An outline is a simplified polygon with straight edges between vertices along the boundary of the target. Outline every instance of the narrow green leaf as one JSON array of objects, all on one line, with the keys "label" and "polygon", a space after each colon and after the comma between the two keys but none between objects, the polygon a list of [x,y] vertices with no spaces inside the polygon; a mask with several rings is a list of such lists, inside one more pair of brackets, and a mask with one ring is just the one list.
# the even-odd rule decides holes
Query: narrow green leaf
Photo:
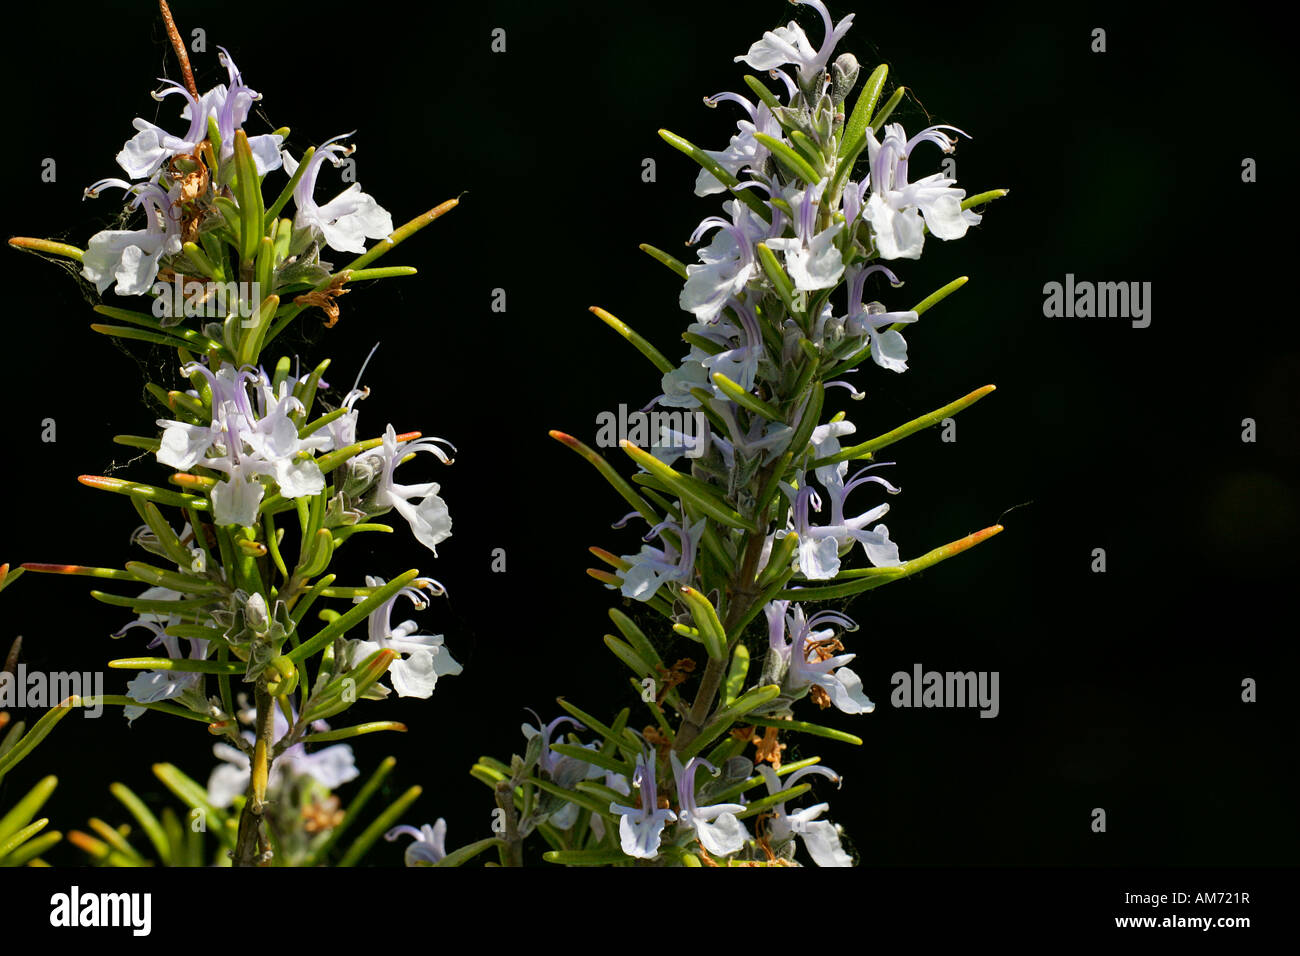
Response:
[{"label": "narrow green leaf", "polygon": [[0,820],[0,843],[30,823],[56,789],[58,782],[57,777],[50,775],[41,780],[8,811]]},{"label": "narrow green leaf", "polygon": [[567,866],[604,866],[614,864],[630,864],[633,860],[619,850],[552,850],[543,854],[543,859],[547,862]]},{"label": "narrow green leaf", "polygon": [[844,743],[855,745],[863,745],[863,739],[855,735],[836,729],[797,720],[776,720],[751,716],[746,718],[746,722],[765,727],[775,727],[781,730],[806,733]]},{"label": "narrow green leaf", "polygon": [[493,837],[480,840],[450,852],[434,866],[443,867],[459,867],[474,857],[487,850],[505,845],[501,839]]},{"label": "narrow green leaf", "polygon": [[216,834],[218,840],[227,847],[233,849],[234,845],[234,833],[233,822],[225,811],[212,805],[208,798],[206,788],[197,783],[173,765],[165,763],[158,763],[152,768],[155,775],[167,788],[191,810],[202,810],[209,824],[208,829]]},{"label": "narrow green leaf", "polygon": [[81,699],[74,696],[47,711],[15,745],[0,756],[0,777],[7,773],[27,756],[54,728],[69,712],[72,708],[81,704]]},{"label": "narrow green leaf", "polygon": [[759,415],[769,421],[784,423],[784,417],[781,412],[769,403],[746,391],[739,384],[720,372],[714,372],[711,377],[714,384],[730,399],[750,411]]},{"label": "narrow green leaf", "polygon": [[182,659],[151,657],[142,657],[112,660],[106,665],[113,669],[156,670],[189,673],[203,673],[235,675],[245,673],[246,665],[242,662],[222,662],[214,660]]},{"label": "narrow green leaf", "polygon": [[608,648],[639,677],[643,678],[648,676],[653,677],[655,673],[652,668],[647,662],[640,658],[632,648],[624,642],[611,635],[605,635],[603,639]]},{"label": "narrow green leaf", "polygon": [[822,177],[802,155],[783,141],[765,133],[759,132],[754,134],[756,141],[768,148],[774,158],[807,184],[811,185],[820,182]]},{"label": "narrow green leaf", "polygon": [[692,614],[703,642],[710,658],[717,660],[725,660],[728,637],[714,607],[707,597],[694,588],[682,586],[680,593]]},{"label": "narrow green leaf", "polygon": [[359,270],[386,254],[398,245],[456,207],[459,202],[458,198],[448,200],[409,221],[398,228],[386,238],[378,242],[366,252],[345,266],[345,270]]},{"label": "narrow green leaf", "polygon": [[123,804],[136,820],[150,841],[164,867],[172,864],[171,845],[157,818],[137,795],[122,783],[110,783],[110,792]]},{"label": "narrow green leaf", "polygon": [[968,197],[962,201],[961,208],[963,211],[992,201],[1005,196],[1009,194],[1009,189],[995,189]]},{"label": "narrow green leaf", "polygon": [[572,450],[593,465],[618,493],[652,526],[659,524],[660,518],[654,509],[601,455],[570,435],[556,430],[550,430],[550,436]]},{"label": "narrow green leaf", "polygon": [[742,691],[748,675],[750,656],[748,649],[743,643],[738,643],[732,653],[732,657],[728,672],[724,682],[723,705],[728,706],[734,703]]},{"label": "narrow green leaf", "polygon": [[669,268],[683,280],[689,277],[686,265],[667,253],[649,244],[641,244],[639,248]]},{"label": "narrow green leaf", "polygon": [[265,214],[260,182],[247,136],[242,129],[235,132],[234,156],[237,181],[235,190],[239,208],[240,259],[244,262],[251,262],[254,258],[261,240],[264,236],[263,218]]},{"label": "narrow green leaf", "polygon": [[730,729],[733,723],[753,710],[775,699],[780,693],[780,686],[773,684],[755,688],[742,695],[731,704],[718,710],[700,733],[680,755],[684,761],[697,755],[712,741]]},{"label": "narrow green leaf", "polygon": [[375,721],[337,729],[310,734],[304,739],[303,743],[319,743],[349,739],[355,737],[383,731],[406,732],[408,728],[405,724],[395,721]]},{"label": "narrow green leaf", "polygon": [[409,807],[422,793],[421,786],[412,786],[387,808],[361,833],[344,854],[337,865],[344,868],[355,866],[364,856],[381,835],[398,823]]},{"label": "narrow green leaf", "polygon": [[759,99],[767,105],[769,109],[774,111],[779,109],[782,105],[773,92],[764,84],[760,78],[751,74],[747,74],[742,78]]},{"label": "narrow green leaf", "polygon": [[638,626],[625,614],[617,608],[611,608],[608,612],[609,617],[641,659],[656,668],[663,665],[662,659],[653,645]]},{"label": "narrow green leaf", "polygon": [[5,856],[0,861],[0,866],[11,867],[22,866],[37,858],[62,840],[63,836],[60,831],[46,831],[36,837],[16,846]]},{"label": "narrow green leaf", "polygon": [[390,756],[385,758],[371,774],[355,797],[345,807],[343,820],[330,831],[329,835],[321,844],[311,851],[309,861],[311,865],[316,865],[327,859],[328,853],[350,827],[354,824],[373,795],[380,787],[396,765],[396,759]]},{"label": "narrow green leaf", "polygon": [[0,839],[0,863],[4,862],[6,856],[26,841],[37,834],[47,826],[49,822],[48,818],[42,818],[18,831],[9,837]]},{"label": "narrow green leaf", "polygon": [[26,237],[14,237],[9,240],[9,244],[14,247],[34,252],[60,256],[78,261],[82,261],[84,250],[70,244],[49,240]]},{"label": "narrow green leaf", "polygon": [[986,385],[941,408],[921,416],[869,441],[843,449],[838,453],[815,460],[809,467],[814,468],[854,459],[864,458],[912,434],[937,424],[968,407],[995,390],[995,385]]},{"label": "narrow green leaf", "polygon": [[673,371],[675,366],[669,361],[650,343],[623,322],[602,308],[593,306],[589,310],[623,337],[639,351],[662,373],[666,374]]},{"label": "narrow green leaf", "polygon": [[771,212],[765,204],[747,188],[736,189],[740,181],[705,152],[683,138],[667,130],[661,129],[658,134],[671,146],[688,156],[710,173],[738,199],[747,205],[766,222],[771,222]]},{"label": "narrow green leaf", "polygon": [[315,147],[311,146],[305,150],[293,174],[273,203],[266,211],[263,218],[263,234],[269,232],[271,225],[292,196],[295,189],[308,167],[315,151]]},{"label": "narrow green leaf", "polygon": [[101,476],[82,475],[77,480],[86,486],[121,494],[135,496],[157,503],[179,507],[190,507],[202,512],[210,509],[207,499],[171,491],[151,485]]},{"label": "narrow green leaf", "polygon": [[801,783],[780,792],[753,801],[746,805],[746,809],[736,814],[737,819],[743,819],[755,816],[771,807],[797,798],[810,790],[812,785],[805,783]]},{"label": "narrow green leaf", "polygon": [[863,137],[876,106],[888,72],[888,67],[884,64],[879,64],[865,82],[844,128],[839,151],[841,157],[846,156],[848,147],[856,140]]},{"label": "narrow green leaf", "polygon": [[772,283],[787,310],[792,316],[800,314],[793,300],[795,290],[792,282],[775,255],[765,243],[759,242],[756,246],[759,262],[768,278]]},{"label": "narrow green leaf", "polygon": [[759,532],[757,525],[727,504],[717,491],[700,480],[677,471],[648,452],[625,440],[619,443],[624,452],[649,473],[664,483],[669,490],[713,519],[726,526],[755,533]]},{"label": "narrow green leaf", "polygon": [[587,748],[569,744],[553,743],[550,748],[555,752],[573,759],[589,763],[620,774],[629,774],[630,768],[628,764]]},{"label": "narrow green leaf", "polygon": [[800,601],[832,600],[852,596],[912,575],[971,548],[1002,531],[1002,525],[995,525],[933,550],[920,557],[890,568],[863,569],[863,573],[847,581],[826,586],[789,588],[778,593],[776,598]]},{"label": "narrow green leaf", "polygon": [[285,655],[294,663],[298,663],[313,655],[349,629],[367,618],[369,614],[406,586],[419,575],[418,569],[411,569],[379,588],[370,596],[327,625],[313,637]]}]

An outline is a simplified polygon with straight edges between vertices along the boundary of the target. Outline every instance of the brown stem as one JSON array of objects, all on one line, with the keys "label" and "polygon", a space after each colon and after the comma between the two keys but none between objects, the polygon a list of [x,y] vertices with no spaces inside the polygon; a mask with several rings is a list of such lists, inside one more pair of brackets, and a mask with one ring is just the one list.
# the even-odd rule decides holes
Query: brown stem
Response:
[{"label": "brown stem", "polygon": [[511,867],[522,867],[522,838],[519,832],[517,815],[514,803],[514,779],[497,783],[495,794],[496,803],[503,813],[505,825],[505,845],[503,857],[503,865]]},{"label": "brown stem", "polygon": [[160,11],[167,31],[180,65],[185,86],[194,98],[198,101],[199,95],[185,44],[176,25],[166,0],[159,0]]},{"label": "brown stem", "polygon": [[674,750],[680,752],[690,745],[703,729],[720,687],[727,667],[730,652],[740,636],[731,634],[731,630],[749,611],[759,592],[755,587],[755,580],[765,538],[764,534],[747,533],[747,539],[740,569],[732,582],[726,613],[722,623],[728,639],[727,656],[721,659],[709,659],[688,716],[684,719],[674,739]]},{"label": "brown stem", "polygon": [[262,827],[266,804],[266,789],[270,773],[275,701],[265,689],[264,681],[259,677],[255,693],[257,714],[255,731],[256,735],[251,766],[249,789],[238,827],[236,846],[233,856],[233,866],[259,866],[267,855],[269,845]]}]

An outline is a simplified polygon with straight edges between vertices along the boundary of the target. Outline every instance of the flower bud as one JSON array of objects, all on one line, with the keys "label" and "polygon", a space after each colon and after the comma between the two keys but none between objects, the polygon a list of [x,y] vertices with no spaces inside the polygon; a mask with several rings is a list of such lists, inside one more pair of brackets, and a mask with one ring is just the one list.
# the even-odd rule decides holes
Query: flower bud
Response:
[{"label": "flower bud", "polygon": [[249,630],[260,636],[265,634],[269,630],[270,618],[265,599],[260,593],[255,593],[248,600],[245,606],[246,624]]},{"label": "flower bud", "polygon": [[832,98],[837,107],[842,104],[857,82],[860,69],[858,61],[851,53],[842,53],[834,62],[831,69],[831,92]]},{"label": "flower bud", "polygon": [[349,460],[344,466],[344,479],[342,485],[342,494],[350,498],[361,498],[372,488],[380,475],[382,463],[379,459],[369,456],[361,456]]}]

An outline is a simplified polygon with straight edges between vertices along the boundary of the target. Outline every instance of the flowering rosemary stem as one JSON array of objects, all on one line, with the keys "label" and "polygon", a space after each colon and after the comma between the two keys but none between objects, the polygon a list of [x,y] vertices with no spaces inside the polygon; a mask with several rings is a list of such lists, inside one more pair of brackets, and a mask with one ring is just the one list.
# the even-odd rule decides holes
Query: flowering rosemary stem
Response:
[{"label": "flowering rosemary stem", "polygon": [[512,867],[522,867],[522,837],[519,831],[517,814],[514,802],[515,781],[513,777],[497,784],[495,791],[495,800],[504,817],[505,831],[504,835],[505,845],[502,849],[502,865]]},{"label": "flowering rosemary stem", "polygon": [[[693,742],[705,725],[728,667],[731,653],[740,636],[731,632],[737,623],[747,618],[760,592],[754,585],[766,535],[759,533],[746,532],[746,543],[740,568],[731,583],[729,600],[723,624],[727,637],[727,654],[721,658],[709,658],[689,714],[683,721],[674,741],[674,751],[681,752]],[[760,487],[765,483],[769,467],[760,471],[755,483]],[[766,514],[757,516],[760,528],[766,529]]]},{"label": "flowering rosemary stem", "polygon": [[273,732],[274,700],[266,689],[264,679],[258,678],[255,695],[257,713],[255,730],[256,734],[248,794],[240,819],[232,866],[258,866],[265,860],[267,844],[262,828],[266,799],[266,792],[272,759],[271,752]]}]

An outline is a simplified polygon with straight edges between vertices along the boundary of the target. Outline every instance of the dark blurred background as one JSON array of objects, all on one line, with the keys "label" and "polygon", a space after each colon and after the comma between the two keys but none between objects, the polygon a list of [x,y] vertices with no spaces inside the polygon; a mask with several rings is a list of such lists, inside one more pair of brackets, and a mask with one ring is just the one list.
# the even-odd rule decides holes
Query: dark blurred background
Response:
[{"label": "dark blurred background", "polygon": [[[973,135],[956,152],[956,180],[969,191],[1012,189],[960,243],[930,240],[890,307],[905,308],[958,274],[972,281],[907,332],[912,368],[900,377],[868,363],[855,378],[868,400],[830,393],[868,438],[990,382],[998,392],[958,417],[955,444],[930,429],[891,449],[898,495],[887,523],[907,558],[1002,519],[1005,532],[967,555],[848,605],[861,627],[848,641],[876,710],[871,716],[822,715],[865,739],[863,747],[803,745],[845,776],[841,791],[818,787],[864,863],[1275,863],[1296,860],[1296,709],[1286,700],[1297,665],[1286,582],[1294,578],[1297,354],[1285,220],[1290,78],[1278,35],[1244,8],[1228,23],[1145,17],[1128,7],[1056,15],[864,5],[841,47],[917,93],[895,115],[909,130],[944,121]],[[333,384],[347,388],[372,345],[361,431],[418,429],[457,444],[457,464],[436,471],[455,524],[436,561],[406,533],[352,543],[340,556],[348,579],[420,566],[451,592],[419,617],[466,667],[428,699],[359,706],[357,719],[404,719],[411,733],[353,741],[363,772],[393,753],[392,795],[415,782],[426,788],[408,823],[447,818],[452,847],[488,835],[492,798],[467,772],[478,755],[518,752],[526,706],[550,719],[558,694],[601,716],[634,701],[623,666],[600,643],[615,596],[584,575],[590,544],[634,552],[637,532],[608,528],[625,506],[588,466],[546,436],[552,427],[591,439],[599,410],[641,406],[659,392],[655,369],[586,311],[597,303],[627,321],[674,359],[684,353],[677,278],[636,249],[644,241],[689,258],[681,243],[720,200],[692,196],[696,167],[655,135],[664,126],[709,149],[725,146],[739,112],[702,106],[703,95],[745,88],[736,55],[792,14],[819,40],[816,13],[773,0],[735,5],[487,2],[467,5],[175,3],[182,30],[205,29],[208,52],[191,55],[202,91],[225,78],[215,47],[225,45],[263,101],[255,132],[290,125],[292,152],[355,128],[357,180],[401,221],[461,193],[460,207],[383,261],[419,266],[420,276],[357,288],[328,332],[312,316],[280,343],[313,362],[331,355]],[[78,473],[114,474],[163,483],[165,472],[109,438],[152,430],[142,383],[173,364],[163,349],[130,355],[94,332],[85,285],[37,258],[6,250],[0,364],[7,392],[0,493],[6,517],[0,560],[122,565],[137,518],[128,501],[77,485]],[[81,245],[116,214],[116,199],[82,202],[82,187],[119,171],[113,159],[138,115],[178,129],[176,101],[152,102],[156,76],[179,76],[154,5],[139,2],[36,6],[28,30],[6,34],[5,233],[57,237]],[[75,714],[0,789],[1,806],[50,771],[62,780],[48,812],[65,832],[93,816],[126,819],[106,787],[119,779],[159,805],[172,801],[149,771],[163,759],[206,781],[213,740],[197,725],[150,713],[130,728],[115,709],[94,722]],[[85,580],[29,575],[0,598],[0,644],[21,633],[28,668],[83,671],[143,650],[142,633],[108,639],[131,615],[92,601]],[[973,711],[892,709],[889,676],[919,663],[927,669],[1000,671],[1001,714],[991,721]],[[1043,283],[1076,279],[1152,282],[1153,322],[1043,318]],[[913,177],[939,170],[937,150],[913,161]],[[399,863],[401,846],[381,844],[371,861]],[[1259,183],[1242,184],[1243,158],[1258,160]],[[1242,679],[1258,681],[1258,703],[1241,702]],[[130,674],[108,671],[107,693],[121,692]],[[1107,810],[1107,833],[1090,832],[1094,807]],[[489,311],[493,288],[507,290],[507,312]],[[1091,573],[1092,549],[1105,548],[1107,573]],[[41,442],[42,419],[56,419],[57,443]],[[1257,420],[1258,441],[1241,442],[1242,419]],[[492,549],[505,548],[507,572],[491,572]],[[1090,52],[1095,27],[1106,29],[1107,52]],[[318,201],[342,185],[325,169]],[[656,160],[657,182],[642,182],[642,159]],[[45,157],[57,160],[56,182],[40,179]],[[489,49],[496,27],[506,30],[506,53]],[[79,861],[66,844],[52,860]]]}]

